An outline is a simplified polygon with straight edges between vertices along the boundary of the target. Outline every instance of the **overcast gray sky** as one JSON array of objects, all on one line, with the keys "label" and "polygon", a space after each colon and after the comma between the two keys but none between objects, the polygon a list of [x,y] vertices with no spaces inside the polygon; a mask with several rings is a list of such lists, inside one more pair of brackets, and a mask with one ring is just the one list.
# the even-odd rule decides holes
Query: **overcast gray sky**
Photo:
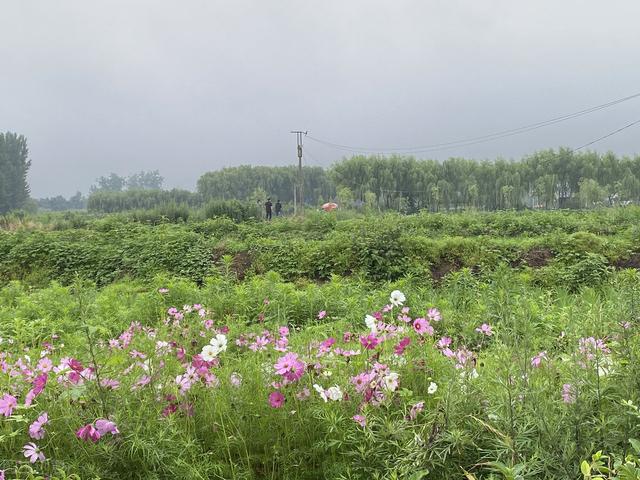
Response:
[{"label": "overcast gray sky", "polygon": [[[113,171],[122,175],[158,167],[169,185],[194,189],[197,178],[206,171],[239,164],[281,165],[296,162],[294,129],[308,129],[313,136],[336,143],[377,148],[431,144],[517,127],[640,92],[640,2],[636,0],[467,0],[294,0],[55,0],[1,0],[0,5],[0,130],[16,131],[28,137],[32,161],[30,180],[33,197],[86,192],[96,177]],[[489,143],[433,153],[427,156],[442,159],[452,156],[517,158],[532,151],[561,145],[578,146],[640,117],[640,98],[566,123]],[[593,147],[626,155],[640,153],[640,127],[629,129]],[[330,165],[344,153],[307,141],[309,164]]]}]

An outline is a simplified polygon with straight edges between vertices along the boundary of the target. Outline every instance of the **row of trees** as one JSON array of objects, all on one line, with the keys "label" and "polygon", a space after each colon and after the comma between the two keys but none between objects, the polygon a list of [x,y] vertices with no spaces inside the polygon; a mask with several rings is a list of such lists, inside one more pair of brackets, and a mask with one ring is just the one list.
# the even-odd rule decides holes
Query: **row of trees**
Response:
[{"label": "row of trees", "polygon": [[[168,196],[161,191],[164,180],[157,169],[152,171],[141,171],[126,177],[114,173],[96,178],[96,183],[90,187],[90,198],[85,197],[80,191],[67,199],[60,195],[54,197],[42,198],[36,200],[38,208],[51,211],[58,211],[90,209],[96,211],[109,212],[142,208],[154,208],[159,202],[163,202]],[[181,194],[180,201],[185,197]]]},{"label": "row of trees", "polygon": [[[355,156],[337,163],[326,171],[318,167],[305,169],[305,203],[317,204],[332,198],[342,203],[405,211],[427,209],[434,211],[470,208],[485,210],[533,208],[586,208],[601,204],[612,204],[640,201],[640,158],[618,157],[612,153],[576,152],[566,149],[537,152],[516,162],[503,159],[479,161],[460,158],[453,158],[440,162],[433,160],[418,160],[412,157]],[[198,182],[198,191],[204,198],[252,200],[255,196],[268,194],[291,202],[296,176],[296,167],[257,167],[243,166],[205,173]]]},{"label": "row of trees", "polygon": [[99,191],[118,192],[129,190],[157,190],[161,189],[164,182],[164,178],[160,174],[159,170],[141,171],[126,177],[112,173],[107,176],[101,176],[95,181],[98,182],[89,189],[91,193]]},{"label": "row of trees", "polygon": [[[454,157],[442,162],[399,156],[354,156],[337,163],[330,168],[304,167],[305,204],[316,205],[332,199],[345,206],[353,205],[379,209],[394,209],[410,213],[419,210],[444,211],[471,208],[483,210],[534,208],[589,208],[594,206],[640,202],[640,157],[618,157],[612,153],[574,152],[568,149],[539,151],[516,162],[503,159],[478,161]],[[161,191],[164,179],[157,170],[137,173],[124,178],[114,173],[98,178],[87,201],[80,193],[67,200],[61,196],[39,200],[39,207],[52,210],[88,208],[93,211],[110,212],[135,209],[146,209],[171,204],[192,207],[201,206],[212,201],[239,200],[255,204],[269,196],[286,204],[293,201],[297,177],[297,167],[239,166],[206,173],[198,180],[196,193],[182,190]],[[14,133],[0,133],[0,213],[25,207],[30,199],[27,174],[30,164],[26,139]]]},{"label": "row of trees", "polygon": [[24,136],[9,132],[5,133],[0,133],[0,214],[5,213],[11,210],[18,209],[25,207],[29,199],[30,192],[27,180],[27,174],[30,167],[31,163],[28,157],[29,152],[27,146],[27,142]]},{"label": "row of trees", "polygon": [[87,204],[87,210],[96,212],[111,213],[129,210],[150,209],[172,205],[178,205],[190,207],[198,207],[202,205],[202,199],[200,195],[186,190],[174,189],[172,190],[139,190],[117,191],[96,191],[90,195]]},{"label": "row of trees", "polygon": [[68,198],[68,199],[60,195],[54,197],[40,198],[35,201],[39,209],[54,211],[82,210],[87,208],[87,198],[81,192],[77,192],[76,194]]},{"label": "row of trees", "polygon": [[[207,173],[201,176],[197,183],[197,191],[205,201],[213,199],[220,200],[233,199],[255,201],[259,200],[263,201],[268,195],[274,200],[279,199],[286,204],[294,201],[294,190],[297,183],[298,168],[294,166],[282,166],[274,167],[246,165],[242,166],[225,168],[221,170]],[[327,171],[321,167],[303,167],[305,203],[316,205],[337,195],[335,185],[330,179]]]}]

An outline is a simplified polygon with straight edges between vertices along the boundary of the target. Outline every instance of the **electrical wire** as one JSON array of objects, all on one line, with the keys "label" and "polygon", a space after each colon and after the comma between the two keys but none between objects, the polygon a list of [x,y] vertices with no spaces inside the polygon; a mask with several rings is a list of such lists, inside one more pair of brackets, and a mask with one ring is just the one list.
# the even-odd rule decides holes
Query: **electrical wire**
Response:
[{"label": "electrical wire", "polygon": [[501,131],[490,134],[447,142],[414,147],[381,148],[377,149],[356,147],[352,146],[339,144],[320,139],[310,135],[306,136],[311,140],[332,148],[353,153],[386,154],[405,153],[403,154],[416,153],[422,153],[455,148],[493,141],[502,138],[520,134],[576,118],[640,97],[640,93],[636,93],[628,96],[595,106],[572,113],[552,118],[547,120],[526,125],[516,128]]},{"label": "electrical wire", "polygon": [[573,152],[577,151],[594,144],[602,140],[612,136],[624,130],[640,123],[640,119],[632,122],[618,129],[596,139],[582,145],[571,150]]}]

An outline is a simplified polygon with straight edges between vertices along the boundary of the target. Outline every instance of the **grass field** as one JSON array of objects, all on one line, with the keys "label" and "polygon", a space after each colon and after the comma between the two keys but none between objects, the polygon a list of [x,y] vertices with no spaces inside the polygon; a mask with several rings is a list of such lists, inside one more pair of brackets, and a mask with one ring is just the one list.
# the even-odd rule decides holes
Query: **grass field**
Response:
[{"label": "grass field", "polygon": [[579,212],[476,213],[367,216],[309,215],[307,219],[236,223],[222,218],[184,222],[138,221],[124,215],[98,217],[76,214],[7,221],[0,235],[0,466],[7,478],[158,479],[517,479],[640,478],[640,375],[640,297],[638,208]]}]

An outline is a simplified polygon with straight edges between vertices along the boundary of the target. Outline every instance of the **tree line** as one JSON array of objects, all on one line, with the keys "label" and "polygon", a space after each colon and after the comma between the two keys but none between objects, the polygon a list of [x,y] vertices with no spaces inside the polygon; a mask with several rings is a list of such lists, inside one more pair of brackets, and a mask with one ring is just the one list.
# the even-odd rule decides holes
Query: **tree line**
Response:
[{"label": "tree line", "polygon": [[[452,158],[442,161],[417,159],[409,156],[354,156],[343,160],[326,169],[319,167],[304,167],[304,192],[306,205],[317,206],[327,201],[337,201],[341,206],[400,211],[409,213],[421,210],[438,211],[452,211],[471,208],[477,210],[587,208],[603,205],[621,205],[640,202],[640,156],[617,156],[613,153],[577,152],[562,148],[536,152],[517,161],[502,159],[480,161],[462,158]],[[244,165],[205,173],[198,179],[196,192],[176,189],[162,191],[163,179],[158,170],[137,173],[126,177],[112,174],[98,178],[87,199],[79,193],[67,200],[61,196],[38,200],[40,208],[52,210],[87,208],[92,211],[105,212],[154,208],[170,205],[198,207],[218,202],[235,200],[255,205],[268,197],[279,199],[286,205],[293,202],[298,172],[296,166],[252,166]],[[0,213],[27,207],[30,200],[27,173],[31,164],[25,136],[0,132]]]},{"label": "tree line", "polygon": [[[503,159],[477,161],[472,159],[452,158],[443,161],[425,160],[402,156],[356,156],[346,158],[327,169],[319,167],[304,167],[305,204],[316,206],[327,201],[336,201],[344,207],[395,210],[407,213],[423,210],[438,212],[468,209],[482,210],[587,208],[640,203],[640,156],[620,157],[612,153],[576,152],[566,149],[540,151],[516,161]],[[286,204],[293,202],[297,173],[297,167],[239,166],[206,173],[198,180],[196,193],[181,191],[157,193],[123,192],[116,194],[105,192],[89,202],[90,208],[100,211],[116,211],[123,209],[148,208],[153,205],[172,203],[198,206],[213,201],[237,200],[254,204],[268,197],[279,199]]]},{"label": "tree line", "polygon": [[[326,200],[335,200],[344,205],[365,206],[409,212],[425,209],[432,211],[446,211],[464,209],[493,210],[534,208],[545,209],[568,208],[588,208],[600,205],[623,204],[640,201],[640,157],[619,157],[612,153],[574,152],[568,149],[540,151],[516,161],[501,159],[480,161],[454,157],[444,161],[422,160],[405,156],[355,156],[344,159],[326,170],[316,167],[305,169],[305,202],[314,206]],[[198,182],[198,193],[204,198],[249,200],[264,192],[288,202],[292,200],[293,186],[295,182],[295,167],[257,167],[243,166],[205,173]]]}]

